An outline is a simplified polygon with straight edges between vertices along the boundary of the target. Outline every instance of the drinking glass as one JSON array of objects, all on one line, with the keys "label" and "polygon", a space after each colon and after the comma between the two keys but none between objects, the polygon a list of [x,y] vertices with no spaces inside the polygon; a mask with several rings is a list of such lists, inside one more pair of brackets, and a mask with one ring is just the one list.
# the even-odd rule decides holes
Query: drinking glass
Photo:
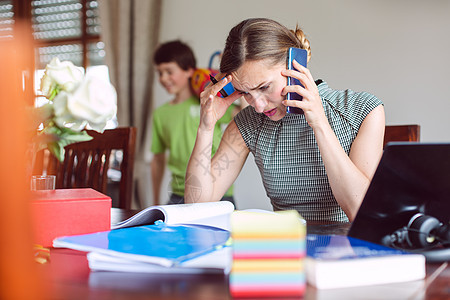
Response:
[{"label": "drinking glass", "polygon": [[31,190],[54,190],[55,188],[56,176],[54,175],[33,175],[31,179]]}]

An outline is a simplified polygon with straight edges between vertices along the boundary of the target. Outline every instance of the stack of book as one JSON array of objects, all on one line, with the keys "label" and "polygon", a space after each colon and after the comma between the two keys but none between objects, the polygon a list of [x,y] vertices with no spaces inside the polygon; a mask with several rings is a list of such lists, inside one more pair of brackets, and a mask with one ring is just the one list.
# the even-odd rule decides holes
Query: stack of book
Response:
[{"label": "stack of book", "polygon": [[230,278],[230,291],[233,297],[275,297],[298,296],[303,295],[306,286],[303,262],[306,252],[306,244],[305,240],[306,226],[304,222],[296,211],[287,211],[274,213],[245,211],[235,211],[231,217],[233,260]]},{"label": "stack of book", "polygon": [[125,221],[113,225],[111,230],[79,235],[61,236],[53,240],[53,248],[66,248],[88,252],[87,257],[90,269],[94,271],[104,271],[154,273],[204,274],[215,273],[228,274],[231,268],[231,249],[229,245],[230,235],[230,215],[235,209],[233,204],[228,201],[217,202],[154,206],[146,208]]}]

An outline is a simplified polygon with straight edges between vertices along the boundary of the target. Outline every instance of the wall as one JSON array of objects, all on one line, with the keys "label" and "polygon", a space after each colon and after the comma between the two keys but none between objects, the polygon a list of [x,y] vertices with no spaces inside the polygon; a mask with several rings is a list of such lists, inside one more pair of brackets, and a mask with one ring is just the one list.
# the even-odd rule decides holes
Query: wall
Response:
[{"label": "wall", "polygon": [[[388,1],[348,0],[335,1],[331,0],[313,1],[289,0],[230,0],[226,1],[208,0],[185,1],[181,0],[164,0],[160,38],[161,42],[179,38],[191,45],[197,55],[199,67],[206,67],[212,53],[223,48],[229,29],[242,20],[251,17],[266,17],[274,19],[292,29],[297,23],[304,29],[311,43],[312,55],[309,67],[314,77],[326,80],[330,87],[337,89],[350,88],[357,91],[368,91],[378,96],[385,104],[387,124],[407,124],[416,123],[421,125],[421,137],[423,142],[450,142],[450,68],[450,1],[442,0],[427,1],[411,0]],[[239,208],[271,208],[262,186],[260,176],[250,156],[236,184],[236,196]],[[171,98],[156,83],[155,98],[157,106]]]}]

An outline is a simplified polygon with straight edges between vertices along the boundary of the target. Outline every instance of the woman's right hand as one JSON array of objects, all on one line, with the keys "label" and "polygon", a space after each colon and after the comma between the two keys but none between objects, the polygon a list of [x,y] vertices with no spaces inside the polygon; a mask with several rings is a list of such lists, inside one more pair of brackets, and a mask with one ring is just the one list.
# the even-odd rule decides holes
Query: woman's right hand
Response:
[{"label": "woman's right hand", "polygon": [[[237,91],[227,97],[221,98],[218,94],[220,90],[232,81],[232,76],[228,75],[221,80],[217,83],[208,85],[202,93],[201,91],[200,98],[201,108],[200,127],[198,128],[205,130],[214,130],[214,127],[217,122],[225,113],[230,105],[241,96]],[[222,77],[220,73],[215,77]]]}]

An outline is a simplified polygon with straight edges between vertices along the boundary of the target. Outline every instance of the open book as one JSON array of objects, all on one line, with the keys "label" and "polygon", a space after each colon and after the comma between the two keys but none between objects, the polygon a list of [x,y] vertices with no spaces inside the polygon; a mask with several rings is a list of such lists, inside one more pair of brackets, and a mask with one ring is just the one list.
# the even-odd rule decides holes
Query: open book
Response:
[{"label": "open book", "polygon": [[[225,272],[232,260],[226,255],[229,251],[222,248],[228,248],[227,243],[231,234],[228,230],[230,213],[235,209],[231,202],[225,201],[223,202],[170,205],[150,207],[122,222],[113,226],[113,230],[82,235],[59,237],[53,241],[53,247],[62,247],[89,252],[88,257],[91,269],[96,270],[165,273],[171,272],[182,273],[198,273],[207,270],[217,270]],[[218,255],[213,254],[220,251]],[[213,256],[212,260],[207,258]]]},{"label": "open book", "polygon": [[136,226],[153,224],[157,221],[160,220],[169,225],[178,224],[194,224],[211,226],[228,230],[230,229],[230,225],[229,221],[230,215],[235,209],[233,204],[228,201],[221,201],[219,202],[214,202],[187,204],[153,206],[146,208],[128,219],[112,225],[110,229],[116,229]]}]

